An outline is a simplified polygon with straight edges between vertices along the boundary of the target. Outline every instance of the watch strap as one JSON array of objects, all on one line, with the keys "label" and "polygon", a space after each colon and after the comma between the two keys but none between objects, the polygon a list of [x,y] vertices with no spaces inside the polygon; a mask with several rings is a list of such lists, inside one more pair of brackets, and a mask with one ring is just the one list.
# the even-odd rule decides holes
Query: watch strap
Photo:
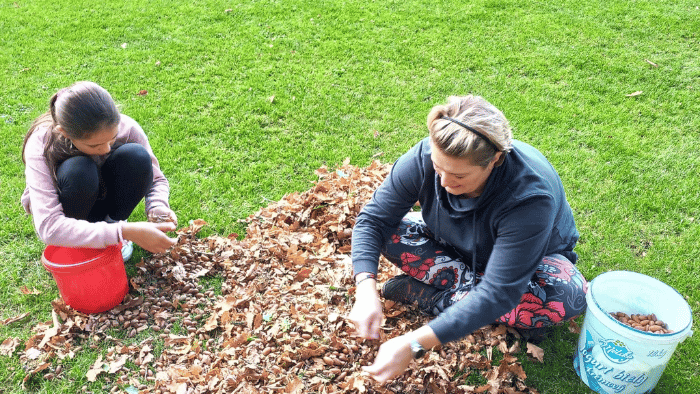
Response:
[{"label": "watch strap", "polygon": [[362,281],[369,279],[376,279],[376,274],[369,272],[360,272],[362,273],[358,273],[355,277],[355,286],[359,285]]}]

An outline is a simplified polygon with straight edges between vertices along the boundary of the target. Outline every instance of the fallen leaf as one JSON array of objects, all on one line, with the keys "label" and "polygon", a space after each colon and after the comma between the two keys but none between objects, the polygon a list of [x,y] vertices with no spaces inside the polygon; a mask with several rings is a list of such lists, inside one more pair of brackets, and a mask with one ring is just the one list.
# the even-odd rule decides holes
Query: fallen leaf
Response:
[{"label": "fallen leaf", "polygon": [[143,96],[147,95],[148,93],[148,91],[146,90],[140,90],[138,94],[138,95]]},{"label": "fallen leaf", "polygon": [[582,333],[581,332],[581,329],[579,325],[574,320],[570,320],[569,322],[568,329],[571,333],[578,334]]},{"label": "fallen leaf", "polygon": [[645,59],[644,59],[646,62],[656,68],[659,66],[655,63],[650,61],[651,60]]},{"label": "fallen leaf", "polygon": [[104,364],[102,360],[102,355],[98,355],[98,356],[95,362],[91,367],[86,374],[86,376],[89,382],[93,382],[96,381],[97,376],[101,373],[106,372],[104,368]]},{"label": "fallen leaf", "polygon": [[20,342],[19,338],[13,337],[12,337],[5,339],[0,346],[0,355],[8,356],[12,356],[16,348],[19,344]]},{"label": "fallen leaf", "polygon": [[120,370],[128,359],[128,355],[122,355],[119,359],[109,364],[109,371],[107,371],[111,374],[113,374]]},{"label": "fallen leaf", "polygon": [[41,292],[35,289],[29,289],[25,286],[21,286],[20,288],[20,292],[23,294],[25,294],[30,295],[28,294],[36,295],[41,294]]},{"label": "fallen leaf", "polygon": [[0,321],[0,326],[11,324],[11,323],[16,322],[23,319],[28,316],[29,316],[29,313],[23,313],[23,314]]},{"label": "fallen leaf", "polygon": [[298,272],[295,278],[296,281],[302,281],[310,276],[312,272],[312,270],[308,268],[304,268]]},{"label": "fallen leaf", "polygon": [[286,394],[300,394],[304,392],[304,385],[302,381],[298,378],[296,378],[285,387],[284,392]]},{"label": "fallen leaf", "polygon": [[635,91],[635,92],[625,95],[628,97],[632,97],[641,95],[644,92],[642,91]]},{"label": "fallen leaf", "polygon": [[529,342],[527,344],[527,354],[531,356],[537,360],[541,363],[545,362],[544,361],[543,359],[544,357],[544,350],[541,348]]},{"label": "fallen leaf", "polygon": [[121,48],[126,49],[127,47],[127,43],[122,43],[121,46]]}]

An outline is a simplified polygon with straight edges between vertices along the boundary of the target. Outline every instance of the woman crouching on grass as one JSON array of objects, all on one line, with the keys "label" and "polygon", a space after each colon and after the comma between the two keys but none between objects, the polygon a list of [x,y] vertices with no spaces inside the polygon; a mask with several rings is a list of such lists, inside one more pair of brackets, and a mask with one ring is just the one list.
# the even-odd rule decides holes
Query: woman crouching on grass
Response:
[{"label": "woman crouching on grass", "polygon": [[[384,298],[408,304],[417,304],[418,308],[437,317],[423,327],[383,343],[373,364],[365,368],[377,381],[384,382],[402,373],[413,358],[422,356],[426,349],[461,338],[484,326],[495,322],[514,327],[526,337],[540,339],[548,327],[579,316],[585,309],[586,280],[574,266],[577,256],[573,250],[579,236],[560,178],[552,166],[539,151],[525,143],[513,140],[510,127],[502,112],[479,96],[451,97],[447,104],[434,107],[427,118],[429,135],[396,161],[390,174],[358,216],[352,237],[352,258],[357,288],[355,303],[350,315],[361,338],[378,339],[383,313],[375,281],[380,253],[406,273],[387,280],[380,291]],[[420,202],[421,212],[409,212],[416,202]]]},{"label": "woman crouching on grass", "polygon": [[[26,187],[21,200],[26,212],[32,215],[37,234],[45,244],[68,247],[102,248],[120,243],[125,260],[131,256],[132,242],[153,253],[162,253],[177,241],[164,233],[175,229],[177,218],[169,206],[169,183],[161,171],[144,132],[137,122],[127,116],[120,114],[110,94],[103,88],[93,82],[79,82],[54,94],[50,100],[49,111],[36,119],[25,137],[22,154],[25,165]],[[126,219],[143,198],[149,219],[168,220],[163,223],[141,222],[126,223]]]}]

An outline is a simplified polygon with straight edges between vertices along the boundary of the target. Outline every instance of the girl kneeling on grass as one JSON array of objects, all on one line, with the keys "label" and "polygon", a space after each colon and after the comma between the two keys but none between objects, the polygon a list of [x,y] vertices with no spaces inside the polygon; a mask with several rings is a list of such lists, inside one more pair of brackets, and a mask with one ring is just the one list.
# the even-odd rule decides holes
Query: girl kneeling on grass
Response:
[{"label": "girl kneeling on grass", "polygon": [[[177,241],[164,233],[175,229],[177,218],[169,206],[169,183],[161,171],[144,132],[137,122],[127,116],[120,114],[110,94],[103,88],[93,82],[79,82],[54,94],[50,100],[49,111],[36,119],[24,139],[22,157],[25,164],[26,187],[21,200],[26,212],[32,215],[35,228],[39,237],[45,244],[68,247],[104,248],[121,242],[125,260],[131,256],[132,242],[153,253],[164,252]],[[143,197],[149,219],[158,218],[165,223],[140,222],[127,223],[126,220]]]},{"label": "girl kneeling on grass", "polygon": [[[357,289],[355,303],[350,315],[360,337],[378,339],[383,315],[375,280],[380,253],[406,273],[389,279],[380,290],[384,298],[408,304],[417,304],[418,308],[437,317],[423,327],[382,344],[373,365],[364,368],[378,381],[384,382],[402,373],[414,357],[422,356],[424,349],[461,338],[486,325],[496,322],[514,327],[527,339],[541,339],[547,328],[578,316],[586,309],[587,281],[574,266],[577,256],[573,249],[579,237],[561,180],[555,170],[540,152],[525,143],[513,140],[510,127],[502,112],[479,96],[450,97],[448,104],[434,107],[427,118],[429,135],[396,161],[390,174],[358,216],[352,238],[352,257]],[[409,212],[416,202],[420,202],[421,212]]]}]

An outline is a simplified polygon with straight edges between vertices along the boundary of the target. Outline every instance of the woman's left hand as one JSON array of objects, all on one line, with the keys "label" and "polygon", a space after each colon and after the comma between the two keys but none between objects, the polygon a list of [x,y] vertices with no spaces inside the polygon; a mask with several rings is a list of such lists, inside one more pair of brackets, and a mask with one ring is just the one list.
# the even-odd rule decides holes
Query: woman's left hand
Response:
[{"label": "woman's left hand", "polygon": [[413,359],[413,353],[411,349],[408,336],[404,335],[391,339],[380,346],[377,356],[373,364],[369,366],[363,367],[364,371],[369,373],[375,380],[381,383],[386,382],[403,373]]},{"label": "woman's left hand", "polygon": [[174,223],[177,228],[177,217],[175,213],[170,209],[166,207],[162,206],[158,206],[151,209],[148,213],[148,221],[151,222],[161,223],[162,222],[170,222]]}]

